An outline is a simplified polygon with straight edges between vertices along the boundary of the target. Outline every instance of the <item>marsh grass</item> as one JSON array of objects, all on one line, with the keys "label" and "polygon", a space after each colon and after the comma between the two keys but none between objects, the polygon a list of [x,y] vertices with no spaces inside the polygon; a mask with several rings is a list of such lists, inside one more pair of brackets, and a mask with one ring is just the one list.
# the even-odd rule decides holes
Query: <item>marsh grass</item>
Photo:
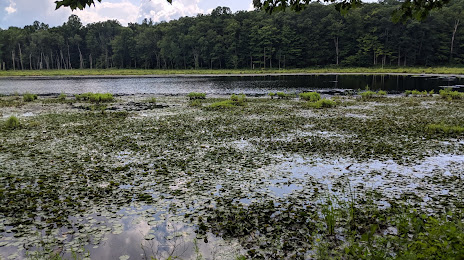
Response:
[{"label": "marsh grass", "polygon": [[5,127],[9,129],[15,129],[19,127],[20,123],[19,124],[19,120],[18,118],[14,116],[10,116],[6,121],[5,123]]},{"label": "marsh grass", "polygon": [[304,92],[299,94],[300,99],[307,101],[315,102],[321,99],[321,97],[319,93],[315,92]]},{"label": "marsh grass", "polygon": [[114,99],[113,95],[110,93],[94,93],[88,92],[90,93],[84,93],[79,95],[75,95],[76,100],[79,101],[88,101],[92,103],[99,103],[108,102],[112,102]]},{"label": "marsh grass", "polygon": [[435,92],[432,90],[429,92],[425,91],[427,90],[422,91],[416,90],[406,90],[404,94],[405,94],[406,97],[411,96],[409,95],[416,97],[420,97],[433,96]]},{"label": "marsh grass", "polygon": [[203,105],[202,101],[200,99],[196,99],[194,100],[190,100],[188,104],[189,106],[194,107],[202,107]]},{"label": "marsh grass", "polygon": [[324,108],[332,108],[337,106],[337,102],[329,99],[321,99],[321,100],[314,102],[309,101],[304,105],[307,107],[319,109]]},{"label": "marsh grass", "polygon": [[67,96],[66,94],[62,93],[56,98],[60,101],[65,101]]},{"label": "marsh grass", "polygon": [[157,101],[158,100],[154,97],[152,97],[148,99],[147,98],[146,102],[152,105],[156,105]]},{"label": "marsh grass", "polygon": [[276,94],[279,99],[290,99],[295,97],[297,95],[288,93],[281,92],[277,92]]},{"label": "marsh grass", "polygon": [[464,99],[464,93],[459,92],[457,91],[453,91],[449,88],[441,90],[440,89],[439,93],[442,98],[448,100],[459,100]]},{"label": "marsh grass", "polygon": [[23,96],[23,101],[26,102],[31,102],[37,99],[39,97],[36,94],[26,93]]},{"label": "marsh grass", "polygon": [[426,126],[426,128],[427,132],[433,134],[438,134],[455,135],[459,135],[464,133],[464,127],[458,126],[451,126],[443,124],[430,124]]},{"label": "marsh grass", "polygon": [[188,94],[188,98],[191,100],[202,99],[206,99],[206,93],[199,93],[195,92],[191,92]]},{"label": "marsh grass", "polygon": [[272,92],[271,92],[268,94],[271,98],[272,100],[276,94]]}]

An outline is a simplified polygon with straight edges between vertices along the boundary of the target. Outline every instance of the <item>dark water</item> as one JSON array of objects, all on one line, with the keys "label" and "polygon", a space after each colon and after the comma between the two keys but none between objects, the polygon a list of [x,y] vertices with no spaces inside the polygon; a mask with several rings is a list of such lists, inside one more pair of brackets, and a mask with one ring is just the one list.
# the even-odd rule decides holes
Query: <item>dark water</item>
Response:
[{"label": "dark water", "polygon": [[282,91],[287,92],[301,92],[311,90],[329,91],[334,90],[365,89],[367,85],[371,90],[385,90],[391,93],[399,93],[408,90],[433,90],[437,91],[444,86],[457,86],[464,85],[464,78],[453,77],[423,76],[376,75],[309,75],[287,76],[281,75],[279,76],[217,76],[201,77],[197,76],[187,77],[138,77],[104,78],[100,77],[90,78],[40,78],[18,79],[0,79],[0,94],[9,94],[29,92],[39,94],[64,93],[69,94],[77,94],[87,92],[107,92],[115,94],[185,94],[191,92],[203,92],[209,94],[221,94],[242,93],[252,95],[266,94],[270,92]]}]

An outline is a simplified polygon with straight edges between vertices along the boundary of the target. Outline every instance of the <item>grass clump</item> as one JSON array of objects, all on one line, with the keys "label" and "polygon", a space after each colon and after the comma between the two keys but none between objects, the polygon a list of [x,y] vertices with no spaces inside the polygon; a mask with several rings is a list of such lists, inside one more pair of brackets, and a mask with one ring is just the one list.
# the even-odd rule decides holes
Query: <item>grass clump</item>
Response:
[{"label": "grass clump", "polygon": [[10,116],[5,123],[5,126],[9,129],[15,129],[19,127],[19,120],[18,118],[14,116]]},{"label": "grass clump", "polygon": [[202,99],[206,99],[206,93],[202,93],[192,92],[188,94],[188,98],[191,100]]},{"label": "grass clump", "polygon": [[376,94],[377,93],[369,90],[361,93],[360,94],[362,99],[365,100],[373,98]]},{"label": "grass clump", "polygon": [[156,105],[157,101],[156,98],[152,97],[147,100],[145,101],[148,103],[153,104],[151,105]]},{"label": "grass clump", "polygon": [[238,95],[233,94],[230,98],[231,99],[227,100],[216,102],[210,105],[208,108],[213,109],[231,108],[239,106],[243,106],[246,104],[247,98],[246,100],[246,95],[242,94]]},{"label": "grass clump", "polygon": [[31,102],[37,99],[37,95],[35,94],[25,93],[23,96],[23,101],[26,102]]},{"label": "grass clump", "polygon": [[320,94],[316,92],[304,92],[299,94],[299,97],[303,100],[314,102],[320,100],[321,98]]},{"label": "grass clump", "polygon": [[62,93],[56,98],[60,101],[65,101],[67,96],[66,94]]},{"label": "grass clump", "polygon": [[290,94],[282,92],[277,92],[276,94],[279,99],[289,99],[294,97],[295,96],[294,94]]},{"label": "grass clump", "polygon": [[443,133],[447,135],[460,134],[464,133],[464,127],[458,126],[450,126],[443,124],[430,124],[426,126],[427,133],[428,132],[434,134],[443,134]]},{"label": "grass clump", "polygon": [[334,101],[329,99],[322,99],[316,102],[309,102],[305,104],[309,107],[320,109],[321,108],[331,108],[336,106],[337,104],[338,103]]},{"label": "grass clump", "polygon": [[112,102],[114,99],[113,95],[110,93],[94,93],[88,92],[90,93],[85,93],[78,95],[75,96],[77,101],[89,101],[93,103],[99,103],[108,102]]},{"label": "grass clump", "polygon": [[192,100],[191,100],[188,105],[192,107],[201,107],[203,105],[201,101],[202,100],[196,99]]},{"label": "grass clump", "polygon": [[[417,97],[424,97],[428,96],[429,93],[425,90],[424,91],[414,90],[407,90],[406,89],[405,94],[406,97],[410,95]],[[430,95],[433,95],[433,89],[430,93]]]},{"label": "grass clump", "polygon": [[268,94],[271,98],[272,100],[276,94],[272,92],[271,92]]},{"label": "grass clump", "polygon": [[459,92],[457,91],[453,91],[449,88],[442,90],[439,91],[440,96],[445,99],[450,100],[455,100],[464,99],[464,93]]}]

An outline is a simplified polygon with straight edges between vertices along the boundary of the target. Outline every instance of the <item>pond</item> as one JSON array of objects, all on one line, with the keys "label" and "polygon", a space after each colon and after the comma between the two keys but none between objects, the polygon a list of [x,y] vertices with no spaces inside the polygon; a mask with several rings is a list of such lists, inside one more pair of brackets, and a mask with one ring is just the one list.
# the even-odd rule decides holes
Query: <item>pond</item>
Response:
[{"label": "pond", "polygon": [[256,76],[197,76],[175,77],[153,77],[149,76],[133,77],[58,77],[5,78],[0,79],[0,94],[26,93],[45,94],[57,93],[76,94],[88,92],[94,92],[120,94],[140,94],[181,95],[191,92],[203,92],[209,94],[222,94],[243,93],[249,95],[262,95],[272,92],[282,91],[289,92],[301,92],[309,90],[315,90],[326,91],[335,93],[350,90],[365,89],[367,85],[372,90],[385,90],[391,93],[400,93],[406,90],[438,90],[444,86],[459,87],[464,84],[464,78],[445,76],[416,76],[394,75],[327,75],[290,75]]}]

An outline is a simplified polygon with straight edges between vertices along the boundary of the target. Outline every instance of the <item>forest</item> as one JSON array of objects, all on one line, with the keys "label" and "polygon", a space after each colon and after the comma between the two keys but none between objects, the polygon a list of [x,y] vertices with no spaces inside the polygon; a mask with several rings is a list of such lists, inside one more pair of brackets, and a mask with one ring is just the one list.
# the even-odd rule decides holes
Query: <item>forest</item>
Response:
[{"label": "forest", "polygon": [[62,26],[52,27],[38,21],[23,28],[11,27],[5,30],[0,29],[0,69],[9,70],[140,68],[149,69],[267,69],[302,68],[324,66],[436,66],[440,65],[457,66],[464,64],[464,30],[462,25],[464,0],[455,0],[441,9],[433,11],[427,18],[421,21],[412,20],[402,23],[393,23],[391,14],[400,6],[400,1],[388,0],[377,3],[367,3],[344,14],[339,13],[332,5],[314,3],[301,12],[278,12],[271,15],[263,11],[240,11],[233,14],[228,7],[217,7],[208,15],[200,14],[195,17],[185,17],[168,22],[156,23],[145,18],[141,23],[133,23],[123,26],[116,20],[111,20],[83,25],[78,16],[72,14]]}]

